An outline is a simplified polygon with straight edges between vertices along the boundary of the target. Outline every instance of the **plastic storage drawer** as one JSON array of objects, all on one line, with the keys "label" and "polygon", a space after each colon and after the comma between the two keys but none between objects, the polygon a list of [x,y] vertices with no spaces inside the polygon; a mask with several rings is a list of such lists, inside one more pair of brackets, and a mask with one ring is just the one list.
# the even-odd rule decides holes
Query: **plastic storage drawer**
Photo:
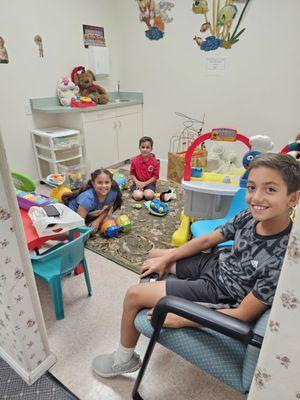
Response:
[{"label": "plastic storage drawer", "polygon": [[59,163],[57,164],[58,170],[58,172],[65,175],[65,181],[64,185],[70,188],[71,189],[75,189],[79,187],[81,187],[86,183],[88,179],[88,175],[86,166],[83,162],[79,162],[75,160],[71,160],[63,163]]}]

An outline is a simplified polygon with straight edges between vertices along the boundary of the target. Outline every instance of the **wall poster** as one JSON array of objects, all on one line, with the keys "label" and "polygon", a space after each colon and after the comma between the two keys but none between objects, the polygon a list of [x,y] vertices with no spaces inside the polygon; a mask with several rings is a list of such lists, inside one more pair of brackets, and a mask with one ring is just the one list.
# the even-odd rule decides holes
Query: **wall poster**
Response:
[{"label": "wall poster", "polygon": [[84,46],[86,49],[90,46],[99,46],[104,47],[106,46],[104,32],[104,28],[102,27],[93,26],[89,25],[83,25]]}]

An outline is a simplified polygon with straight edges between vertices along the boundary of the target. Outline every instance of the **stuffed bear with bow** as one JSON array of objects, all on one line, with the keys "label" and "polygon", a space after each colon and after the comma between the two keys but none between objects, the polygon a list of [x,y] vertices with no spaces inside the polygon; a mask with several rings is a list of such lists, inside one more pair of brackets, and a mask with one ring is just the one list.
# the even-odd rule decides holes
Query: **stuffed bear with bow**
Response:
[{"label": "stuffed bear with bow", "polygon": [[80,91],[80,95],[84,97],[89,97],[98,104],[105,104],[109,102],[109,98],[104,88],[94,83],[96,79],[92,71],[90,70],[85,70],[84,66],[80,66],[73,69],[71,76],[73,82],[79,87]]}]

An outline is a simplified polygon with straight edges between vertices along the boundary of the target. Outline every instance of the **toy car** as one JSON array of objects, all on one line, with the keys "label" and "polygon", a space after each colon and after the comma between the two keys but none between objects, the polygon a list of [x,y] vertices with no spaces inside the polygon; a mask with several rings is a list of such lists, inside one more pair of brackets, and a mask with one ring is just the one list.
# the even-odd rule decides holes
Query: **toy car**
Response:
[{"label": "toy car", "polygon": [[154,199],[150,201],[149,208],[149,212],[154,215],[161,216],[163,216],[167,214],[169,210],[167,205],[163,202],[157,199]]},{"label": "toy car", "polygon": [[101,228],[101,232],[103,233],[106,238],[112,238],[117,237],[120,232],[128,232],[132,229],[132,225],[127,215],[122,215],[115,219],[110,217],[104,222]]}]

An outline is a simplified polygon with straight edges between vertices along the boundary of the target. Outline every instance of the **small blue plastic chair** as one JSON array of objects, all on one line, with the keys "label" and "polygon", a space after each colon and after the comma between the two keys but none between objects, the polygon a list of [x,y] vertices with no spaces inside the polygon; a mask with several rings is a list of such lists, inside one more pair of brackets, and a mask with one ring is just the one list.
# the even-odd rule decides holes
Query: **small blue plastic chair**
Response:
[{"label": "small blue plastic chair", "polygon": [[[226,216],[224,218],[212,220],[202,220],[194,222],[191,226],[191,232],[193,237],[195,238],[207,233],[213,232],[216,229],[227,222],[236,215],[247,208],[246,198],[246,188],[240,188],[235,194],[233,198]],[[219,246],[232,246],[233,242],[232,240],[219,244]]]},{"label": "small blue plastic chair", "polygon": [[[89,296],[91,296],[92,292],[87,264],[84,254],[84,244],[93,228],[89,227],[79,227],[70,232],[70,240],[66,243],[60,243],[54,246],[50,249],[42,254],[37,256],[31,255],[31,259],[34,275],[46,282],[50,287],[55,313],[56,319],[60,320],[64,318],[64,312],[61,281],[63,276],[71,274],[79,264],[83,264],[84,274]],[[77,237],[76,233],[80,235]]]}]

